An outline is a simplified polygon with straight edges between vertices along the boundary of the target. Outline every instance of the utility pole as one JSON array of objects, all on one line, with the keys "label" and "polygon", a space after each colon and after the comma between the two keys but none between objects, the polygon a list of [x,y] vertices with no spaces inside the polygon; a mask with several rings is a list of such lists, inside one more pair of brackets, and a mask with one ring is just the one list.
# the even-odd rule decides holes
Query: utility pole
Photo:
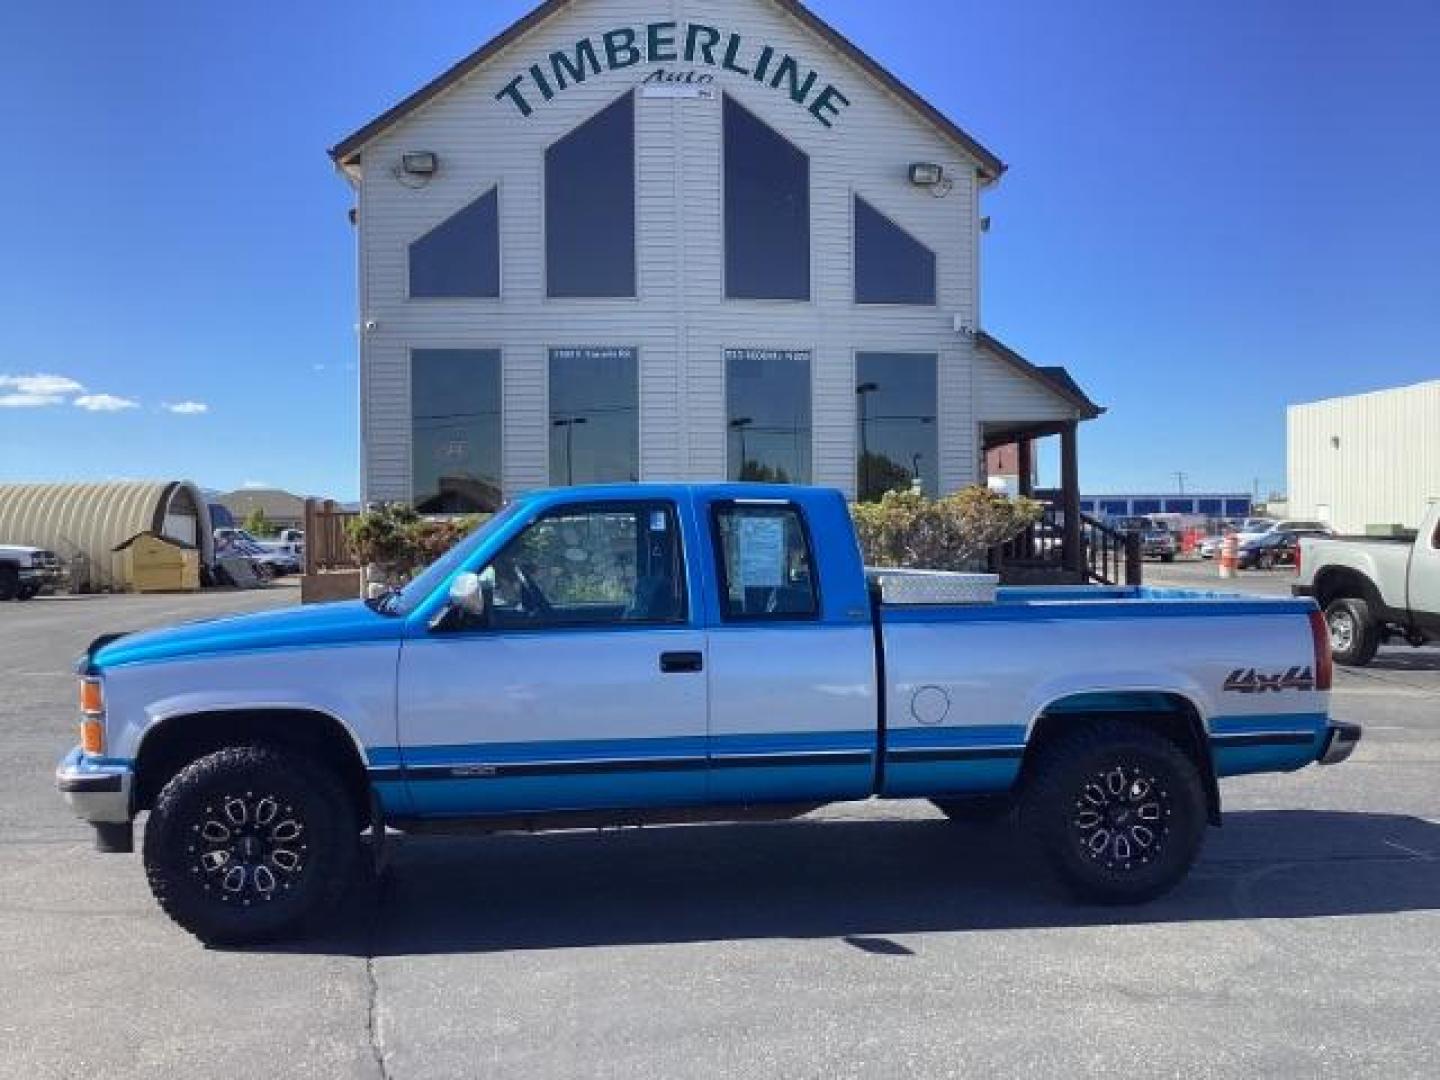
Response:
[{"label": "utility pole", "polygon": [[571,417],[552,421],[553,427],[565,429],[566,461],[566,486],[573,486],[573,434],[575,426],[582,426],[588,424],[588,419],[583,417]]},{"label": "utility pole", "polygon": [[1185,487],[1187,478],[1187,474],[1182,471],[1178,471],[1173,474],[1176,478],[1178,486],[1178,493],[1183,496],[1186,492]]},{"label": "utility pole", "polygon": [[855,388],[858,397],[859,429],[861,448],[861,470],[859,499],[863,501],[869,493],[870,469],[868,438],[868,419],[867,400],[869,395],[880,390],[879,384],[875,382],[863,382]]}]

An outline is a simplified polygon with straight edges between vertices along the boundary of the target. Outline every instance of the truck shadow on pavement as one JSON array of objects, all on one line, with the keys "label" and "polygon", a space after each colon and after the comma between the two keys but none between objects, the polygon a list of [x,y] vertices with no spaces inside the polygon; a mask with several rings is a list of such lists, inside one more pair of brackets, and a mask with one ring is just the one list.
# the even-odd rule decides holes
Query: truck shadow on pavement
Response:
[{"label": "truck shadow on pavement", "polygon": [[360,889],[328,936],[279,947],[286,952],[395,956],[776,938],[836,938],[868,953],[902,958],[912,951],[888,939],[897,934],[1255,919],[1294,919],[1440,909],[1440,826],[1412,817],[1356,812],[1258,811],[1227,814],[1224,829],[1210,831],[1205,852],[1189,878],[1173,894],[1149,905],[1127,908],[1084,906],[1059,893],[1032,851],[1007,827],[975,828],[937,819],[836,819],[779,825],[716,826],[465,839],[413,839],[400,844],[385,882]]},{"label": "truck shadow on pavement", "polygon": [[1403,649],[1384,649],[1371,661],[1367,668],[1381,671],[1400,672],[1440,672],[1440,649],[1429,647],[1414,649],[1408,647]]}]

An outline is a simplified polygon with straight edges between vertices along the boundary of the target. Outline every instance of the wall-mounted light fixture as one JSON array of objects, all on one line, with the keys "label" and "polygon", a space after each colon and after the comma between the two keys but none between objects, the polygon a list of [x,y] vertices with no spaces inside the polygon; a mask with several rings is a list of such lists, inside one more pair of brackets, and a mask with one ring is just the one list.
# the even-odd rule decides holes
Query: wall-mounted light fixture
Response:
[{"label": "wall-mounted light fixture", "polygon": [[439,164],[438,155],[431,151],[409,151],[403,153],[400,160],[392,169],[392,173],[397,182],[406,187],[417,190],[428,185],[437,173]]},{"label": "wall-mounted light fixture", "polygon": [[1339,450],[1341,444],[1341,439],[1337,434],[1330,437],[1330,443],[1333,449]]},{"label": "wall-mounted light fixture", "polygon": [[426,151],[405,152],[402,156],[401,163],[402,171],[408,175],[418,177],[432,177],[438,169],[438,156],[434,152]]},{"label": "wall-mounted light fixture", "polygon": [[935,187],[943,183],[945,178],[943,166],[937,163],[912,163],[909,167],[909,180],[913,185],[923,187]]}]

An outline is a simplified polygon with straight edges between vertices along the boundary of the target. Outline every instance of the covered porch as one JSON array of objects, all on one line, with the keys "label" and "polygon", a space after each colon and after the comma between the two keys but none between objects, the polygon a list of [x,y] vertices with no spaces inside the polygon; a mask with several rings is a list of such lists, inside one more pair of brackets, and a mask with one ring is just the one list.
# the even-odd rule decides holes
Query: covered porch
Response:
[{"label": "covered porch", "polygon": [[[1039,367],[991,336],[981,332],[978,345],[983,364],[981,441],[988,483],[1003,479],[1009,492],[1045,503],[1045,514],[1035,526],[991,553],[991,567],[1008,584],[1140,584],[1142,573],[1138,537],[1127,538],[1080,512],[1079,437],[1081,424],[1100,417],[1106,411],[1092,401],[1063,367]],[[1058,487],[1041,488],[1036,484],[1041,441],[1058,440]]]}]

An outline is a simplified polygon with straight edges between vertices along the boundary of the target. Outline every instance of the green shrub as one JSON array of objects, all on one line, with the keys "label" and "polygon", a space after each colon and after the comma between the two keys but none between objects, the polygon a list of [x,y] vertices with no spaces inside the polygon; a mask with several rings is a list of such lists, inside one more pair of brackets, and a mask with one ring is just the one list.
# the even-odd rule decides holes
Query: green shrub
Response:
[{"label": "green shrub", "polygon": [[851,510],[867,566],[967,571],[981,567],[990,548],[1008,541],[1041,518],[1044,505],[1027,498],[1011,499],[978,485],[935,500],[913,491],[887,491],[878,502],[856,504]]},{"label": "green shrub", "polygon": [[398,583],[407,580],[419,570],[437,559],[487,519],[487,514],[435,520],[422,518],[410,507],[399,504],[382,504],[357,515],[347,526],[349,537],[357,558],[362,566],[374,565],[384,569],[388,578]]}]

